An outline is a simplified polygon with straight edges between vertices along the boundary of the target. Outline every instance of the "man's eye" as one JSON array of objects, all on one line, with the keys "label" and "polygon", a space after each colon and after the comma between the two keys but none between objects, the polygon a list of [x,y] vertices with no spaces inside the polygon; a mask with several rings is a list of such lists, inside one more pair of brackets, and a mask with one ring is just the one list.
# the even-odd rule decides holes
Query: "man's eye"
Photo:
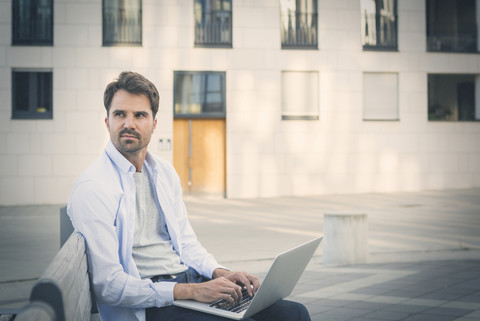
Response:
[{"label": "man's eye", "polygon": [[122,112],[118,112],[114,114],[114,116],[119,117],[123,117],[124,115],[124,113]]}]

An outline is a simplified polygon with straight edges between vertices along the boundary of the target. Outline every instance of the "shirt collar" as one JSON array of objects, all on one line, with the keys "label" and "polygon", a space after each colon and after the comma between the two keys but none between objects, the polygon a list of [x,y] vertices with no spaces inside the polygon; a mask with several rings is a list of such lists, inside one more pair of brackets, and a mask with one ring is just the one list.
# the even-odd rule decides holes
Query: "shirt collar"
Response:
[{"label": "shirt collar", "polygon": [[135,167],[120,153],[111,141],[110,139],[105,149],[105,151],[108,156],[113,162],[122,172],[127,173],[130,171],[136,171]]},{"label": "shirt collar", "polygon": [[148,167],[147,168],[147,170],[149,170],[151,174],[156,174],[156,162],[152,154],[147,150],[146,157],[145,156],[144,166]]},{"label": "shirt collar", "polygon": [[[110,159],[111,159],[122,172],[127,173],[130,171],[136,172],[136,168],[120,153],[114,145],[110,139],[105,149],[105,150]],[[144,163],[143,165],[148,167],[148,169],[155,171],[156,167],[156,163],[151,153],[147,151]]]}]

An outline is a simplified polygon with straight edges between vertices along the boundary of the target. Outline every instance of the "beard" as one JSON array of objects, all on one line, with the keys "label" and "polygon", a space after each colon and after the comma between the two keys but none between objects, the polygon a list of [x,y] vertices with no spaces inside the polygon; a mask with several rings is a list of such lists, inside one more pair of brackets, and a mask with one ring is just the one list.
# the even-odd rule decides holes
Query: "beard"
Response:
[{"label": "beard", "polygon": [[[118,136],[115,140],[115,145],[121,152],[128,153],[134,153],[147,147],[149,141],[145,141],[140,134],[132,130],[128,129],[124,129],[119,132]],[[122,136],[126,134],[136,137],[134,138],[123,138]]]}]

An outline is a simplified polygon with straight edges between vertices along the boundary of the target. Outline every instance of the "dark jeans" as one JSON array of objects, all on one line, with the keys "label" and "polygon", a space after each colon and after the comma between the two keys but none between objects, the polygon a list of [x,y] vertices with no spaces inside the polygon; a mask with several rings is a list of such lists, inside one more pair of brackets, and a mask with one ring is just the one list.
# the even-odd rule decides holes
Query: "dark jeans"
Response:
[{"label": "dark jeans", "polygon": [[[301,304],[295,302],[284,300],[282,300],[277,302],[246,320],[251,321],[283,321],[309,321],[310,317],[306,308]],[[224,318],[187,309],[174,306],[169,306],[167,307],[146,309],[146,320],[149,321],[174,320],[183,321],[191,320],[196,321],[211,321],[230,320]],[[193,269],[190,268],[189,269],[172,280],[168,279],[164,280],[160,279],[159,281],[167,282],[188,283],[199,283],[207,281],[209,280],[200,275]]]}]

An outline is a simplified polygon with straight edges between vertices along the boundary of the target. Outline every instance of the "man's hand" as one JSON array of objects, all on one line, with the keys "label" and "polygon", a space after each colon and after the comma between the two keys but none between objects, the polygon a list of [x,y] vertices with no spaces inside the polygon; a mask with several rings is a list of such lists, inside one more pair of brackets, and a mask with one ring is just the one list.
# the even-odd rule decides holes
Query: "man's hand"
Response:
[{"label": "man's hand", "polygon": [[255,294],[259,287],[260,283],[258,278],[246,272],[236,272],[225,270],[226,269],[217,268],[213,273],[213,278],[215,279],[221,277],[223,277],[232,282],[237,284],[241,284],[246,287],[247,292],[251,297]]},{"label": "man's hand", "polygon": [[241,287],[228,279],[223,277],[215,278],[217,279],[202,283],[177,283],[174,288],[174,300],[183,299],[192,299],[197,301],[210,303],[217,300],[224,299],[233,304],[241,299]]}]

